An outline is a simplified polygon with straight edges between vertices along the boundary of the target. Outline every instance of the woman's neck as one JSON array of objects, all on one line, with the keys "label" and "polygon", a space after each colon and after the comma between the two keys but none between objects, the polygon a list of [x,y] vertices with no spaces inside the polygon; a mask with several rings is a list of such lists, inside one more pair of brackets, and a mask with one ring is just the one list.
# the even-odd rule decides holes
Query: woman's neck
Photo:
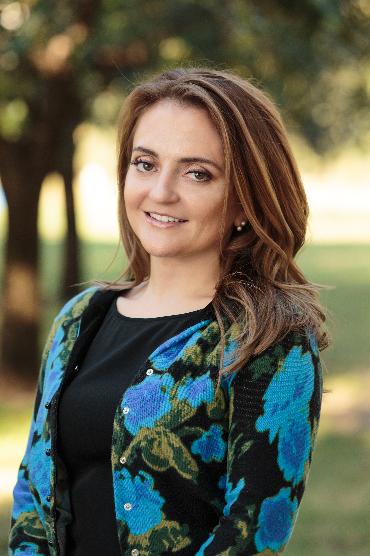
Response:
[{"label": "woman's neck", "polygon": [[157,258],[151,257],[151,263],[150,276],[148,280],[126,292],[118,298],[117,305],[118,311],[129,317],[149,318],[186,313],[201,309],[208,305],[213,299],[219,274],[219,261],[206,258],[195,260]]}]

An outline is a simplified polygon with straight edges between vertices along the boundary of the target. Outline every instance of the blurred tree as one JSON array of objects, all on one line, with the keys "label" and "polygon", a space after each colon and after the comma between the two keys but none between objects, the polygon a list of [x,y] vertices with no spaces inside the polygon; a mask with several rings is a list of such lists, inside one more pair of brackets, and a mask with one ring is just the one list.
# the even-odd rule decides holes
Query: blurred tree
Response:
[{"label": "blurred tree", "polygon": [[283,110],[286,123],[290,129],[303,136],[311,148],[320,154],[330,154],[350,143],[365,146],[369,145],[370,115],[370,0],[253,0],[247,1],[237,0],[231,4],[235,23],[233,27],[229,55],[232,62],[246,76],[253,76],[262,81]]},{"label": "blurred tree", "polygon": [[67,199],[68,227],[64,285],[78,282],[77,236],[75,226],[72,184],[74,147],[73,132],[80,122],[88,118],[103,126],[114,121],[126,90],[141,76],[192,61],[198,65],[207,60],[233,67],[244,76],[260,79],[283,109],[289,128],[304,136],[308,143],[319,152],[329,152],[350,140],[363,141],[369,129],[370,63],[370,0],[163,0],[27,0],[1,3],[0,9],[0,174],[9,207],[9,219],[4,286],[2,353],[1,372],[33,379],[37,373],[37,328],[39,301],[37,259],[37,208],[42,181],[49,172],[58,171],[64,178]]},{"label": "blurred tree", "polygon": [[72,166],[74,147],[72,137],[73,132],[83,116],[82,102],[76,88],[76,68],[70,60],[74,45],[83,41],[97,5],[94,1],[70,3],[41,1],[26,3],[13,2],[2,6],[0,22],[2,27],[0,42],[0,66],[1,70],[0,89],[1,106],[0,117],[0,174],[8,205],[8,229],[4,281],[2,339],[1,348],[1,367],[4,375],[14,375],[26,382],[32,382],[37,375],[39,298],[38,283],[38,245],[37,222],[39,196],[43,180],[48,173],[54,171],[60,172],[64,180],[68,213],[68,227],[65,275],[70,284],[77,281],[77,247],[72,188],[73,171]]},{"label": "blurred tree", "polygon": [[2,342],[1,347],[1,373],[5,376],[34,381],[38,367],[37,327],[39,314],[37,210],[42,181],[49,172],[56,171],[63,176],[66,190],[68,231],[66,261],[66,283],[77,283],[77,250],[72,187],[74,142],[73,131],[82,120],[90,116],[101,123],[116,117],[119,102],[136,69],[158,67],[163,61],[159,51],[172,61],[179,60],[190,48],[178,38],[184,32],[196,47],[198,55],[219,59],[225,34],[220,8],[225,3],[220,0],[196,3],[184,1],[178,3],[130,0],[124,3],[116,0],[30,0],[26,2],[12,2],[0,5],[0,174],[8,205],[9,218],[4,279]]}]

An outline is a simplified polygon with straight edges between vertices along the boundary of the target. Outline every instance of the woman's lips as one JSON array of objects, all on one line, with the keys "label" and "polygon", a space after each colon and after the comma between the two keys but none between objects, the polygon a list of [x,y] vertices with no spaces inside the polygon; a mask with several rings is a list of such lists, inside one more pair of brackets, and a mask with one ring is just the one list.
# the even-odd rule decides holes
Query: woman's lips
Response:
[{"label": "woman's lips", "polygon": [[182,220],[178,219],[170,221],[167,221],[159,220],[151,215],[159,216],[169,218],[176,218],[169,215],[159,215],[158,213],[154,213],[144,212],[147,221],[152,225],[156,227],[165,228],[169,228],[176,227],[187,222],[187,220]]}]

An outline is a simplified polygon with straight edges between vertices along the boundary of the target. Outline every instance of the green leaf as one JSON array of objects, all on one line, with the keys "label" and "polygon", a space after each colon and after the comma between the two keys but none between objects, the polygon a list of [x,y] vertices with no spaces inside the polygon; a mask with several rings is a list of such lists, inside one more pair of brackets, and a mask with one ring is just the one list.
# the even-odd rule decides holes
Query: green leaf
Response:
[{"label": "green leaf", "polygon": [[171,467],[175,469],[182,476],[187,479],[196,480],[198,472],[198,467],[196,462],[182,442],[179,437],[163,427],[158,426],[154,429],[148,428],[142,428],[135,437],[128,449],[124,452],[127,458],[134,456],[137,449],[140,455],[151,468],[157,471],[165,471]]}]

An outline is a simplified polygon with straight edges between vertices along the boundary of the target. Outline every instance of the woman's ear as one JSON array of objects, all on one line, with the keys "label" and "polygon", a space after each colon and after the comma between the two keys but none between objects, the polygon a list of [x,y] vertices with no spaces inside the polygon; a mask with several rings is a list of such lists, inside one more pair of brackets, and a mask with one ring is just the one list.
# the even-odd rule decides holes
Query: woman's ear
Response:
[{"label": "woman's ear", "polygon": [[240,204],[239,206],[239,210],[238,210],[234,220],[234,224],[236,228],[245,226],[247,222],[247,218],[243,208]]}]

